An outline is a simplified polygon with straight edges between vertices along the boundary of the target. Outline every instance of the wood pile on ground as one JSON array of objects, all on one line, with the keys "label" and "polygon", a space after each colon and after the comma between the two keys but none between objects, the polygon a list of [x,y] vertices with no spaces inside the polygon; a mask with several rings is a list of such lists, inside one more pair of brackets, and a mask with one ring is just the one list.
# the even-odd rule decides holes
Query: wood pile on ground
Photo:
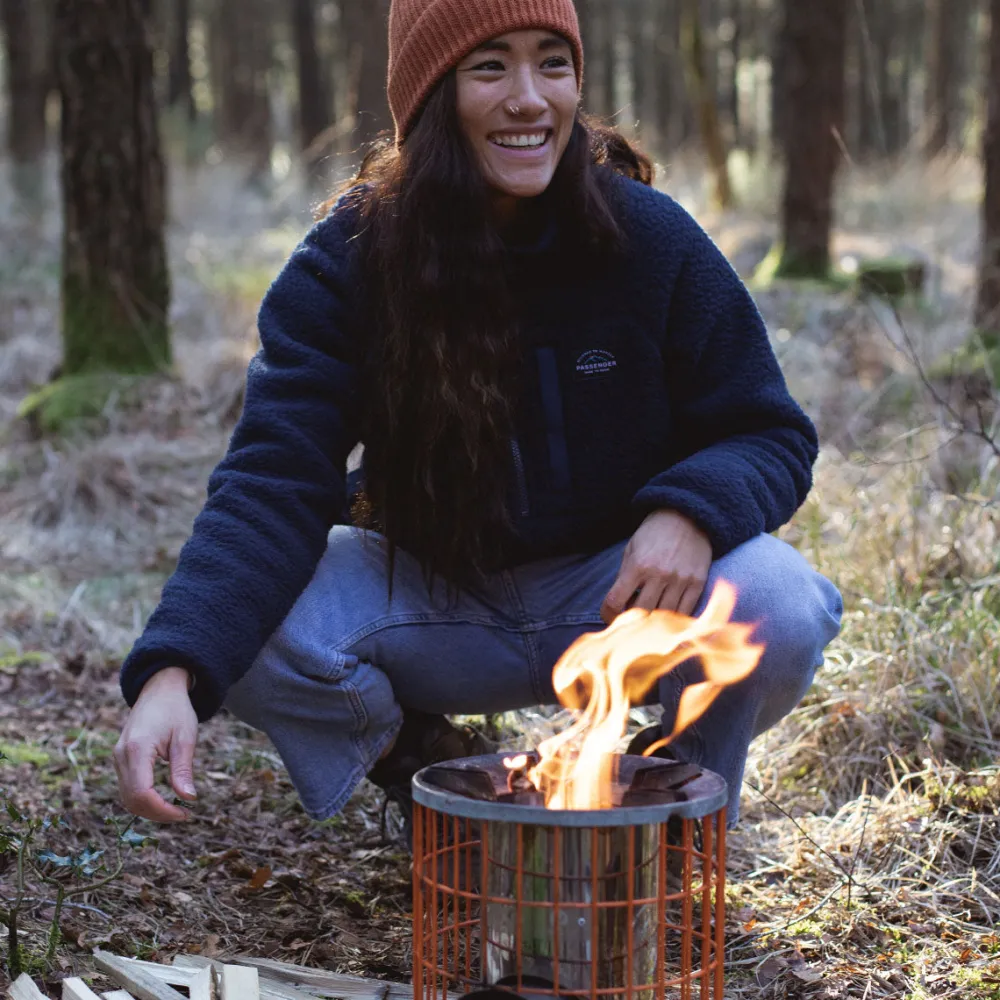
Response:
[{"label": "wood pile on ground", "polygon": [[[242,956],[227,960],[212,959],[201,956],[185,954],[175,956],[172,966],[122,957],[97,949],[93,953],[96,967],[120,988],[97,993],[80,978],[63,979],[61,1000],[319,1000],[409,1000],[412,996],[412,986],[347,975],[265,959]],[[9,1000],[50,1000],[25,973],[8,990]]]}]

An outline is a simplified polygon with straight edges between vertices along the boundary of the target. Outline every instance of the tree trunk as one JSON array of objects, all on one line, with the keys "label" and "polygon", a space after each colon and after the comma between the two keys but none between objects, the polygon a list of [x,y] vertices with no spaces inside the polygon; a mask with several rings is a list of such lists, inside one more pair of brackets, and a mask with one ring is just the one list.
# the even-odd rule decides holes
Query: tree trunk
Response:
[{"label": "tree trunk", "polygon": [[618,65],[617,48],[619,21],[617,14],[617,0],[601,0],[604,29],[600,40],[603,48],[601,66],[604,75],[603,86],[607,99],[606,114],[612,122],[616,122],[621,108],[618,95],[617,74]]},{"label": "tree trunk", "polygon": [[44,14],[45,5],[36,0],[0,0],[0,14],[5,40],[6,88],[8,100],[7,147],[15,168],[15,182],[23,194],[23,184],[37,177],[37,166],[46,146],[46,122],[45,111],[49,82],[48,42]]},{"label": "tree trunk", "polygon": [[324,87],[318,50],[314,0],[294,0],[292,11],[292,27],[297,60],[299,141],[302,150],[307,152],[313,142],[330,124],[331,116],[328,95]]},{"label": "tree trunk", "polygon": [[784,59],[784,103],[787,114],[784,137],[786,173],[782,214],[783,245],[777,271],[778,276],[825,278],[829,274],[834,187],[841,154],[840,144],[844,115],[845,63],[849,0],[826,0],[822,3],[804,3],[800,0],[784,0],[784,21],[781,31],[781,47]]},{"label": "tree trunk", "polygon": [[354,83],[351,89],[354,95],[353,105],[356,124],[353,140],[355,145],[365,145],[375,140],[382,131],[390,128],[392,121],[387,102],[386,83],[388,56],[388,37],[387,32],[388,0],[366,0],[362,3],[351,2],[346,5],[346,26],[350,40],[350,61]]},{"label": "tree trunk", "polygon": [[690,82],[689,90],[694,96],[703,143],[714,179],[714,201],[717,208],[725,210],[733,207],[734,199],[728,168],[728,155],[717,110],[717,96],[706,63],[707,55],[705,50],[703,26],[699,0],[683,0],[684,34],[683,44]]},{"label": "tree trunk", "polygon": [[165,213],[164,180],[153,89],[152,53],[145,33],[140,0],[56,0],[57,66],[62,103],[62,183],[64,220],[62,286],[63,367],[66,374],[97,371],[145,372],[168,366],[170,358],[168,326],[169,282],[164,239]]},{"label": "tree trunk", "polygon": [[271,39],[271,20],[266,0],[216,0],[212,28],[212,57],[213,89],[216,95],[216,131],[222,144],[230,154],[247,159],[250,165],[250,182],[262,182],[269,175],[273,136],[268,77],[272,62]]},{"label": "tree trunk", "polygon": [[605,41],[607,27],[604,15],[606,0],[579,0],[577,4],[586,54],[585,87],[584,101],[586,112],[602,118],[608,116],[611,110],[611,95],[607,90],[607,76],[604,67],[607,51]]},{"label": "tree trunk", "polygon": [[191,15],[190,0],[174,0],[173,18],[171,24],[169,63],[168,96],[168,106],[183,108],[189,121],[194,122],[197,116],[197,111],[193,93],[189,39]]},{"label": "tree trunk", "polygon": [[983,152],[985,189],[982,212],[983,224],[979,285],[976,312],[976,322],[981,331],[995,333],[1000,332],[1000,0],[989,0],[991,26],[988,45],[987,118],[984,134]]},{"label": "tree trunk", "polygon": [[928,88],[926,104],[929,129],[924,152],[930,158],[943,154],[953,145],[958,99],[958,61],[967,23],[965,4],[959,0],[928,0],[926,41],[927,45]]}]

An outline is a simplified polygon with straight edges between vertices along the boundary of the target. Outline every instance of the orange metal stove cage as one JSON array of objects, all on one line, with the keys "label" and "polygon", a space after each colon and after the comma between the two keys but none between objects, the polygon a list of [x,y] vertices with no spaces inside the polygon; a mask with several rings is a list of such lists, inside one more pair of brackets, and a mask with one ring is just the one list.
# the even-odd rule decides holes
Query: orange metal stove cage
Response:
[{"label": "orange metal stove cage", "polygon": [[[414,784],[414,1000],[440,1000],[492,986],[529,997],[586,997],[625,1000],[724,1000],[725,783],[715,775],[701,770],[692,795],[678,804],[577,813],[482,801],[432,787],[423,771]],[[491,757],[462,762],[466,771],[478,761],[497,764]]]}]

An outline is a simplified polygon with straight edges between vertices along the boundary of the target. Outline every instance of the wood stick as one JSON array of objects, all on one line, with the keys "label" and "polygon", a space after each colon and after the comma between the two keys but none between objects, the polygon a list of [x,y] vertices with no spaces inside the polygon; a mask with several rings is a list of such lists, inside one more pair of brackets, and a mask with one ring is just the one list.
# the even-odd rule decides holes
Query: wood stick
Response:
[{"label": "wood stick", "polygon": [[62,991],[61,1000],[100,1000],[97,994],[91,990],[83,980],[76,977],[64,979],[62,982]]},{"label": "wood stick", "polygon": [[94,949],[95,963],[99,969],[109,975],[140,1000],[188,1000],[182,994],[130,960],[105,952],[100,949]]},{"label": "wood stick", "polygon": [[167,965],[135,959],[119,957],[121,961],[129,963],[128,968],[141,970],[167,985],[187,988],[193,1000],[211,1000],[211,994],[204,991],[211,988],[212,978],[211,970],[206,968],[189,968],[177,965]]},{"label": "wood stick", "polygon": [[220,978],[221,992],[221,1000],[260,1000],[259,979],[259,971],[255,968],[228,964],[223,965]]},{"label": "wood stick", "polygon": [[[265,975],[259,981],[260,1000],[316,1000],[315,994],[288,984],[271,979]],[[207,968],[213,971],[217,976],[221,975],[223,963],[198,955],[178,954],[173,959],[174,966],[193,968]]]},{"label": "wood stick", "polygon": [[118,990],[114,991],[101,993],[102,1000],[136,1000],[129,992],[122,990]]},{"label": "wood stick", "polygon": [[310,990],[319,990],[343,1000],[412,1000],[413,990],[411,986],[320,970],[283,962],[246,956],[236,956],[233,961],[256,967],[265,975]]},{"label": "wood stick", "polygon": [[190,1000],[214,1000],[215,992],[215,984],[213,970],[209,967],[205,967],[199,970],[191,970],[195,973],[187,985],[189,993]]},{"label": "wood stick", "polygon": [[12,983],[8,991],[8,996],[13,1000],[49,1000],[38,988],[33,981],[26,973],[22,973],[17,980]]}]

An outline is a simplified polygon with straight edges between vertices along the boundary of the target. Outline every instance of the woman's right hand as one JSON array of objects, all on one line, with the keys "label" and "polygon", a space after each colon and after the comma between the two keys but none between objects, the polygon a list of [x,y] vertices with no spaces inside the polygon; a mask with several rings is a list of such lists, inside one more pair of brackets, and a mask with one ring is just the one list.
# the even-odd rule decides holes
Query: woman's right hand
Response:
[{"label": "woman's right hand", "polygon": [[197,740],[198,720],[189,696],[189,672],[183,668],[169,667],[158,672],[146,683],[129,715],[113,754],[122,802],[130,813],[158,822],[180,822],[189,818],[189,811],[168,803],[154,788],[154,769],[158,758],[169,762],[171,786],[180,798],[191,801],[196,798],[193,777],[194,754]]}]

